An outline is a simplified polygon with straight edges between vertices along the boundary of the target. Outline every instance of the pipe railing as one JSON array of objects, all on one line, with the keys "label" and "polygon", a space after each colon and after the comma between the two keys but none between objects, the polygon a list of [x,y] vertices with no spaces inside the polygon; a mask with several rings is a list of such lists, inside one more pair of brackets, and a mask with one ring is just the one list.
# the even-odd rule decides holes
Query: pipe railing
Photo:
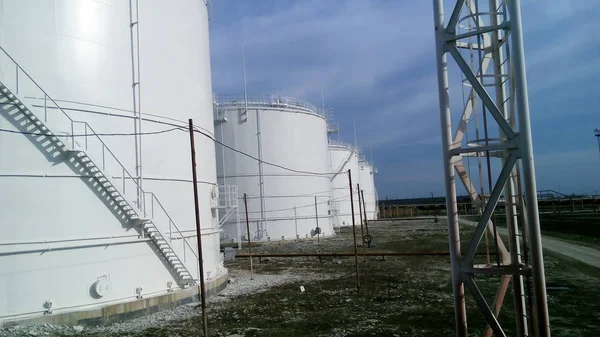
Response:
[{"label": "pipe railing", "polygon": [[328,142],[328,145],[337,146],[346,147],[354,151],[356,151],[357,150],[354,144],[349,143],[337,140],[332,140],[331,138]]},{"label": "pipe railing", "polygon": [[179,238],[183,240],[183,245],[184,261],[186,257],[186,246],[190,249],[192,253],[197,259],[199,258],[190,244],[186,238],[190,236],[184,236],[182,232],[172,219],[160,201],[153,192],[145,192],[145,194],[150,196],[150,217],[153,219],[158,216],[155,213],[155,202],[158,207],[158,210],[162,210],[162,215],[166,217],[168,221],[169,225],[169,232],[168,238],[171,243],[173,239],[173,228],[178,235],[175,239]]},{"label": "pipe railing", "polygon": [[[300,109],[326,117],[326,113],[322,109],[318,108],[313,104],[307,101],[290,97],[275,95],[260,95],[256,96],[248,96],[247,101],[247,107],[266,107],[287,108]],[[214,99],[218,107],[246,107],[246,98],[242,95],[215,95]]]},{"label": "pipe railing", "polygon": [[237,185],[219,185],[218,188],[219,192],[218,201],[218,207],[237,208],[238,206],[238,189]]},{"label": "pipe railing", "polygon": [[[48,123],[50,129],[56,128],[59,132],[52,132],[57,139],[66,138],[65,144],[70,144],[70,149],[75,150],[83,148],[88,156],[96,163],[100,163],[99,167],[103,173],[119,191],[125,197],[132,201],[140,215],[147,216],[145,195],[151,194],[152,206],[155,200],[169,222],[169,229],[170,237],[174,228],[195,256],[197,256],[192,248],[155,195],[150,192],[145,192],[137,182],[138,178],[133,176],[124,165],[110,149],[94,129],[85,121],[74,120],[14,59],[1,45],[0,50],[15,66],[14,88],[6,84],[12,82],[7,73],[3,73],[2,83],[17,94],[24,89],[27,91],[26,95],[34,95],[34,97],[43,97],[44,123]],[[97,148],[96,156],[101,158],[93,158],[90,151],[95,144]],[[82,145],[74,139],[84,136],[84,141]],[[121,176],[112,176],[105,172],[119,172]],[[29,82],[23,82],[21,72]],[[59,110],[63,114],[55,113],[49,115],[49,112],[55,112]],[[152,220],[156,216],[152,207]],[[40,92],[37,94],[31,90]],[[184,245],[184,256],[186,250]],[[90,139],[96,143],[91,143]]]}]

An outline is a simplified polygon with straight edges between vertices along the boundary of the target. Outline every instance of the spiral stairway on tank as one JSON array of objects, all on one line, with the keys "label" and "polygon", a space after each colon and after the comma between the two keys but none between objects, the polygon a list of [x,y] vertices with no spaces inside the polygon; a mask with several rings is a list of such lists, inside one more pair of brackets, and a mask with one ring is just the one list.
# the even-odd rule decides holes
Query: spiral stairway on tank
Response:
[{"label": "spiral stairway on tank", "polygon": [[[142,210],[126,198],[125,184],[120,190],[117,183],[113,183],[112,176],[95,163],[85,151],[79,148],[72,135],[60,135],[55,133],[24,104],[4,83],[0,82],[0,112],[13,126],[27,137],[50,160],[54,162],[63,162],[73,170],[76,174],[80,175],[88,186],[101,196],[102,201],[122,223],[128,223],[131,227],[140,228],[141,237],[147,234],[163,261],[170,269],[171,273],[179,285],[184,287],[197,282],[177,255],[169,242],[170,241],[157,227],[151,218],[145,218]],[[80,123],[91,129],[87,123],[82,121],[74,121],[67,115],[71,123]],[[123,176],[127,171],[123,166]],[[140,193],[146,193],[140,189]]]}]

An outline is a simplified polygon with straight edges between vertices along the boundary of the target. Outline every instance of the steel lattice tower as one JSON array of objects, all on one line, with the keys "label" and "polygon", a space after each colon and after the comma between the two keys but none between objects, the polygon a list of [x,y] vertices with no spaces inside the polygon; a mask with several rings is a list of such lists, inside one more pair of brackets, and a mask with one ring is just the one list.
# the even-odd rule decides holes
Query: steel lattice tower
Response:
[{"label": "steel lattice tower", "polygon": [[[512,310],[516,323],[516,335],[521,336],[550,336],[543,260],[537,198],[522,34],[520,0],[455,0],[449,19],[444,21],[444,0],[433,0],[443,156],[457,336],[467,337],[466,287],[489,326],[485,330],[485,336],[507,336],[500,312],[506,293],[512,292],[514,306],[503,311]],[[459,223],[456,186],[457,176],[479,211],[480,219],[469,233],[474,235],[462,255],[460,243],[461,231],[466,231],[463,220]],[[460,71],[463,88],[469,88],[457,128],[453,129],[450,99],[456,96],[449,84],[447,53]],[[481,276],[497,276],[499,285],[492,304],[488,303],[479,285]],[[492,234],[497,256],[494,260],[480,261],[475,255],[483,239]],[[507,226],[507,248],[502,241],[494,220],[503,208]],[[470,174],[469,158],[476,157],[479,163],[479,192]],[[469,139],[469,128],[473,128],[473,116],[475,120],[476,137]],[[479,135],[479,123],[477,116],[483,116],[483,136]],[[487,183],[488,194],[482,193]],[[483,180],[485,170],[487,181]]]}]

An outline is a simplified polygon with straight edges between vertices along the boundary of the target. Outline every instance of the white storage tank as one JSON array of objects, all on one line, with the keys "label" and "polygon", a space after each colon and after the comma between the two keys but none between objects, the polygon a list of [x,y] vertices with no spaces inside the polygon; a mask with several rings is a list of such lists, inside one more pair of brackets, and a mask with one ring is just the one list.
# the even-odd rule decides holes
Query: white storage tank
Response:
[{"label": "white storage tank", "polygon": [[[218,96],[215,111],[215,131],[218,141],[226,146],[216,145],[219,183],[229,185],[237,185],[240,199],[246,192],[251,235],[251,240],[285,240],[330,235],[334,233],[328,213],[330,194],[330,184],[328,164],[326,120],[319,110],[308,102],[280,96],[262,96],[248,97],[247,104],[244,97]],[[235,221],[227,221],[224,225],[223,241],[247,240],[244,217],[240,232]],[[240,215],[244,216],[244,202],[240,200]]]},{"label": "white storage tank", "polygon": [[372,165],[363,159],[359,161],[360,177],[360,186],[362,191],[363,191],[365,202],[367,220],[376,219],[377,209],[377,203],[376,192],[374,182],[374,177],[375,171]]},{"label": "white storage tank", "polygon": [[[80,324],[118,320],[118,315],[102,315],[100,310],[134,316],[160,302],[165,305],[181,303],[196,294],[199,275],[189,149],[188,118],[193,118],[197,128],[207,136],[196,134],[196,141],[205,279],[209,291],[214,292],[224,286],[227,277],[219,247],[219,232],[216,208],[217,184],[213,134],[211,81],[207,6],[204,1],[182,0],[174,4],[157,0],[133,1],[133,35],[130,26],[130,2],[118,0],[39,1],[3,0],[0,9],[0,46],[8,53],[0,52],[0,81],[5,88],[0,93],[0,127],[21,133],[0,133],[0,229],[4,234],[0,240],[0,322]],[[132,85],[140,89],[135,111],[141,112],[141,120],[134,114]],[[132,58],[135,62],[136,80],[132,76]],[[85,314],[71,314],[78,311],[89,311]]]},{"label": "white storage tank", "polygon": [[360,226],[360,212],[358,199],[357,186],[360,183],[358,151],[352,145],[338,141],[330,140],[328,148],[331,163],[332,181],[331,185],[333,200],[336,209],[333,213],[333,221],[335,227],[352,226],[352,206],[351,202],[349,184],[347,170],[351,170],[352,185],[355,221],[356,225]]}]

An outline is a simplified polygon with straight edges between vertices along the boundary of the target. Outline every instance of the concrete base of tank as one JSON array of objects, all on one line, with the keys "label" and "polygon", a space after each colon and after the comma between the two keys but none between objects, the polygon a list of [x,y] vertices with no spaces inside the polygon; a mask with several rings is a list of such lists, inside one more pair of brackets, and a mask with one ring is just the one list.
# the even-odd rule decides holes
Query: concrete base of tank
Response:
[{"label": "concrete base of tank", "polygon": [[[0,323],[0,326],[30,325],[39,324],[66,325],[71,326],[77,325],[86,326],[108,324],[131,319],[171,308],[188,303],[196,302],[200,301],[200,286],[196,285],[188,288],[150,297],[98,307],[83,310],[52,314],[40,316],[8,320]],[[205,283],[206,294],[209,296],[214,295],[222,290],[227,286],[228,274],[226,270],[222,275]]]}]

